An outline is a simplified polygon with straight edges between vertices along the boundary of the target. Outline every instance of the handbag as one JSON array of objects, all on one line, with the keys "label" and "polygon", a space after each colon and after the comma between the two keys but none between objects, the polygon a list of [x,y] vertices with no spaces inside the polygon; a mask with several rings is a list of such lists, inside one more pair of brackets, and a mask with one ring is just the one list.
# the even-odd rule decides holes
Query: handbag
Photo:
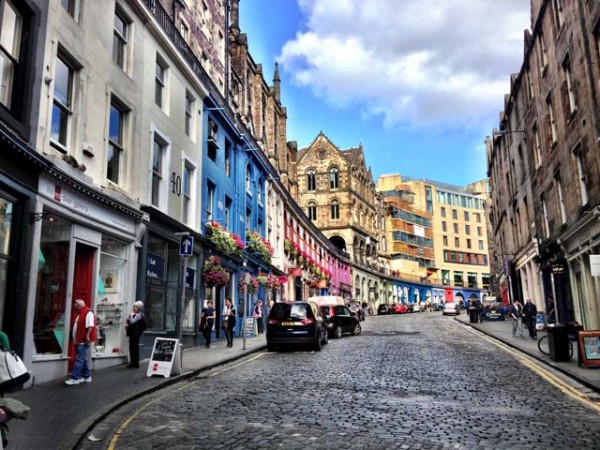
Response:
[{"label": "handbag", "polygon": [[2,392],[22,385],[28,381],[31,377],[30,373],[22,360],[15,351],[0,350],[0,392]]}]

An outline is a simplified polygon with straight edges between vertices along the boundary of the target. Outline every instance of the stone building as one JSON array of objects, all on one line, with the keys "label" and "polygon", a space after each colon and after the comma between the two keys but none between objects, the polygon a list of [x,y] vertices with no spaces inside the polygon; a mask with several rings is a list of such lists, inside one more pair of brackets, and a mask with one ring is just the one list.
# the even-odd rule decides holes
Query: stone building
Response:
[{"label": "stone building", "polygon": [[[498,130],[494,130],[488,149],[495,235],[506,272],[518,280],[510,286],[514,298],[535,295],[539,306],[554,313],[554,319],[563,322],[577,320],[587,328],[598,328],[600,324],[600,286],[590,264],[590,256],[600,252],[600,225],[598,221],[600,196],[600,178],[598,144],[600,133],[599,84],[600,75],[599,35],[600,4],[588,1],[532,0],[531,5],[531,29],[525,32],[523,64],[518,74],[513,77]],[[552,308],[548,297],[553,297],[556,308]]]}]

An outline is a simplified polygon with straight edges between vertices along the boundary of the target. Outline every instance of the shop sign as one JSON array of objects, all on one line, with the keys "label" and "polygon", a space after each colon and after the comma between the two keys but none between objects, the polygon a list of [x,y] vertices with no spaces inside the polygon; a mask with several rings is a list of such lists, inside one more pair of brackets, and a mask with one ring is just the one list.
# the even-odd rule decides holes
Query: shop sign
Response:
[{"label": "shop sign", "polygon": [[564,271],[564,265],[560,263],[556,263],[552,264],[552,273],[555,274],[562,274]]},{"label": "shop sign", "polygon": [[135,234],[135,225],[133,221],[128,221],[120,215],[107,208],[94,203],[85,198],[46,178],[41,177],[39,181],[39,191],[41,195],[72,210],[81,215],[131,234]]},{"label": "shop sign", "polygon": [[148,281],[156,280],[162,282],[164,274],[164,261],[161,257],[151,254],[147,254],[146,271],[146,277]]},{"label": "shop sign", "polygon": [[600,276],[600,255],[589,255],[590,261],[590,265],[591,275],[594,276]]}]

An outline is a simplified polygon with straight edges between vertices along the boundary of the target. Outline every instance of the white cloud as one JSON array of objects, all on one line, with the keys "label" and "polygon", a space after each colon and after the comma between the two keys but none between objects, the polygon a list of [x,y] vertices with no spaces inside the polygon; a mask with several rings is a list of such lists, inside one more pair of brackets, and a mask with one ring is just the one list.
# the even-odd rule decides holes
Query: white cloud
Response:
[{"label": "white cloud", "polygon": [[445,127],[456,126],[479,127],[484,117],[496,119],[509,85],[509,75],[520,70],[523,54],[523,31],[529,24],[529,3],[522,0],[335,0],[297,0],[306,19],[306,29],[284,45],[279,58],[284,70],[298,85],[310,87],[316,95],[339,107],[357,107],[363,116],[382,115],[386,126],[407,126],[412,128],[435,125]]}]

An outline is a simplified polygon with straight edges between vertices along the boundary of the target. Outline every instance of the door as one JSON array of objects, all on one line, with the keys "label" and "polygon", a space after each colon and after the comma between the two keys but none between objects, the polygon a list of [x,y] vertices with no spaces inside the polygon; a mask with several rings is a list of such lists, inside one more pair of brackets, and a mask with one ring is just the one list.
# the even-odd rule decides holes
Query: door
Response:
[{"label": "door", "polygon": [[[80,299],[84,301],[88,307],[92,308],[93,290],[93,280],[95,256],[96,248],[79,243],[76,243],[75,257],[73,277],[73,284],[71,304],[71,315],[70,330],[72,330],[74,322],[78,314],[73,305],[75,300]],[[72,339],[70,340],[69,349],[69,372],[74,364],[75,354],[75,350]]]}]

